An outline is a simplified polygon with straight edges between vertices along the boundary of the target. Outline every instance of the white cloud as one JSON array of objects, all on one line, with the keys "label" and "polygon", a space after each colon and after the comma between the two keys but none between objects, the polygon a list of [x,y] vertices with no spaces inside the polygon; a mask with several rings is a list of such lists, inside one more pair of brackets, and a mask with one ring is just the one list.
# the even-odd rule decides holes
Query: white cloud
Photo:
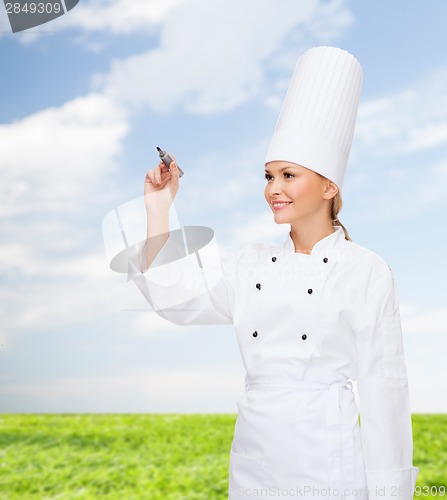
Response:
[{"label": "white cloud", "polygon": [[392,95],[384,96],[360,104],[355,140],[356,146],[366,152],[384,156],[394,153],[403,154],[429,149],[447,143],[447,71],[439,71],[415,82],[411,88],[404,89]]},{"label": "white cloud", "polygon": [[218,368],[203,370],[198,369],[182,370],[156,370],[123,374],[117,376],[60,378],[48,382],[44,381],[27,382],[23,383],[10,381],[4,377],[0,392],[4,407],[12,407],[7,411],[92,412],[199,412],[236,413],[237,409],[236,403],[244,390],[243,370],[224,371]]},{"label": "white cloud", "polygon": [[[161,331],[175,331],[178,327],[159,317],[151,308],[135,285],[127,280],[127,274],[112,273],[102,244],[99,224],[90,229],[67,224],[65,214],[60,218],[56,212],[50,221],[24,222],[18,224],[12,219],[3,221],[2,241],[0,245],[0,273],[2,280],[0,291],[1,317],[0,344],[7,345],[13,342],[16,335],[29,333],[38,330],[72,327],[76,324],[81,328],[89,322],[103,317],[106,325],[109,316],[119,314],[121,324],[114,323],[114,331],[124,330],[131,336],[151,336]],[[89,217],[88,213],[80,213],[81,221]]]},{"label": "white cloud", "polygon": [[[349,192],[352,197],[358,197],[361,210],[351,214],[352,219],[356,219],[362,223],[371,222],[388,221],[398,219],[408,219],[419,215],[440,205],[445,204],[446,200],[444,187],[447,181],[446,161],[441,161],[431,165],[427,162],[415,169],[412,164],[412,159],[403,155],[388,161],[397,167],[390,167],[389,162],[381,165],[376,162],[368,163],[366,159],[361,171],[355,171],[347,175],[345,193]],[[438,218],[441,224],[441,213]],[[432,222],[437,220],[432,218]],[[443,156],[442,152],[439,156]]]},{"label": "white cloud", "polygon": [[[56,263],[46,262],[42,263],[33,259],[21,262],[21,268],[26,271],[27,267],[32,268],[37,276],[33,279],[12,273],[5,282],[0,293],[2,303],[8,307],[3,315],[2,324],[8,336],[12,338],[19,332],[25,333],[41,329],[77,325],[104,314],[117,304],[117,290],[112,287],[104,261],[98,258],[96,262],[91,258],[91,265],[83,265],[82,258],[77,259],[80,265],[76,268],[74,262],[70,262],[65,258],[59,256]],[[65,270],[66,265],[74,265],[71,273]],[[52,266],[58,267],[61,271],[58,276]]]},{"label": "white cloud", "polygon": [[316,15],[309,27],[309,31],[318,39],[323,43],[328,43],[338,38],[343,30],[354,22],[354,16],[346,7],[346,2],[343,0],[335,0],[328,2],[320,2],[319,11],[317,17]]},{"label": "white cloud", "polygon": [[[443,397],[447,381],[447,372],[444,354],[447,348],[447,337],[440,327],[435,326],[432,322],[440,311],[433,311],[432,313],[422,314],[420,320],[424,314],[428,322],[427,327],[422,326],[417,335],[405,338],[405,351],[408,377],[411,396],[411,406],[413,412],[428,412],[445,413],[447,409],[447,398]],[[438,317],[445,320],[445,312]]]},{"label": "white cloud", "polygon": [[[47,24],[14,34],[15,38],[24,45],[29,45],[41,39],[41,35],[49,31],[53,32],[70,29],[77,30],[79,34],[78,40],[93,49],[101,50],[103,45],[101,40],[92,41],[91,34],[102,34],[124,36],[135,34],[153,34],[158,27],[170,14],[173,9],[187,0],[82,0],[77,6],[65,15],[51,21],[51,25]],[[0,20],[0,34],[11,30],[3,2],[0,6],[1,15]]]},{"label": "white cloud", "polygon": [[129,314],[128,319],[130,328],[125,332],[132,337],[142,337],[144,338],[153,336],[161,332],[164,334],[169,333],[175,333],[184,328],[183,326],[176,325],[171,323],[167,320],[157,315],[156,313],[149,310],[149,306],[146,302],[140,309],[130,310],[126,310]]},{"label": "white cloud", "polygon": [[[182,224],[188,224],[192,221],[200,220],[200,224],[208,224],[216,233],[217,240],[220,245],[234,249],[256,242],[281,240],[287,234],[289,225],[277,225],[264,197],[265,182],[263,161],[268,145],[268,141],[258,141],[241,148],[236,151],[209,153],[194,163],[194,171],[190,173],[189,185],[184,191],[180,188],[177,202],[177,212],[181,214]],[[209,176],[210,164],[214,172],[221,172],[217,179]],[[204,187],[202,179],[209,179]]]},{"label": "white cloud", "polygon": [[409,383],[411,410],[414,413],[447,413],[447,399],[441,395],[445,393],[447,378],[447,373],[438,372],[431,374],[427,374],[427,363],[421,364],[409,365],[407,368]]},{"label": "white cloud", "polygon": [[401,308],[402,329],[406,333],[424,335],[437,334],[441,333],[446,335],[447,339],[447,308],[442,308],[422,311],[415,307],[410,307],[407,305]]},{"label": "white cloud", "polygon": [[[252,142],[248,145],[237,150],[210,152],[198,158],[194,165],[194,171],[190,173],[194,178],[190,183],[185,191],[180,190],[180,203],[185,204],[185,209],[181,212],[188,217],[202,213],[205,206],[209,210],[217,209],[221,213],[222,209],[232,212],[235,207],[245,207],[249,205],[253,206],[255,198],[264,200],[263,193],[265,185],[263,162],[268,145],[267,141]],[[200,181],[203,179],[208,179],[206,188]],[[217,175],[210,176],[210,166]]]},{"label": "white cloud", "polygon": [[169,15],[172,9],[185,2],[186,0],[92,0],[80,2],[69,14],[60,18],[58,28],[77,28],[87,32],[105,32],[117,35],[122,35],[147,32],[151,27],[160,23]]},{"label": "white cloud", "polygon": [[0,208],[0,215],[7,216],[40,212],[49,209],[56,211],[79,211],[86,194],[95,188],[101,196],[101,186],[105,193],[110,186],[109,175],[117,167],[117,160],[121,152],[122,142],[128,130],[127,117],[122,108],[108,98],[98,94],[91,94],[68,102],[58,108],[49,108],[7,125],[0,125],[0,142],[2,146],[2,158],[0,194],[2,201]]},{"label": "white cloud", "polygon": [[447,181],[447,164],[445,160],[447,144],[447,70],[437,72],[415,81],[413,85],[391,95],[382,96],[361,104],[350,162],[354,167],[347,173],[344,192],[358,199],[358,205],[365,208],[354,215],[364,222],[375,222],[393,219],[414,217],[446,202],[445,192],[443,187]]},{"label": "white cloud", "polygon": [[[322,2],[318,0],[285,0],[278,2],[271,0],[216,0],[212,2],[204,0],[189,0],[171,11],[169,18],[162,26],[159,48],[115,62],[109,75],[96,76],[96,84],[115,99],[136,107],[146,103],[159,113],[181,106],[186,112],[202,114],[228,111],[258,95],[266,81],[265,59],[275,60],[275,70],[284,65],[286,57],[288,73],[292,70],[298,53],[304,48],[303,34],[311,33],[314,27],[317,35],[328,38],[327,32],[321,27],[331,25],[331,36],[344,30],[351,18],[344,1]],[[282,51],[283,41],[291,35],[295,35],[291,49],[289,40],[289,51]],[[293,58],[288,57],[293,52]]]},{"label": "white cloud", "polygon": [[238,224],[234,226],[230,233],[231,239],[229,243],[232,248],[238,248],[258,242],[271,243],[286,241],[286,239],[291,226],[287,224],[276,224],[273,219],[273,214],[267,209],[261,213],[251,214]]},{"label": "white cloud", "polygon": [[176,331],[179,327],[159,317],[151,308],[133,282],[127,282],[127,275],[111,272],[103,248],[97,248],[98,242],[70,239],[69,228],[64,230],[62,221],[58,233],[72,248],[53,246],[54,236],[57,232],[55,223],[51,227],[51,236],[48,241],[44,238],[39,238],[39,231],[31,226],[26,228],[27,239],[21,242],[14,240],[14,233],[7,230],[5,234],[11,242],[5,241],[0,246],[0,274],[3,279],[3,285],[0,291],[2,326],[0,333],[0,344],[12,342],[15,335],[41,329],[69,327],[122,312],[123,327],[130,336],[149,336],[162,331]]},{"label": "white cloud", "polygon": [[0,125],[0,141],[2,145],[2,156],[0,194],[2,202],[0,206],[3,228],[0,246],[0,270],[3,278],[2,303],[7,305],[2,315],[2,338],[12,338],[17,333],[40,328],[77,324],[96,315],[108,307],[108,300],[113,300],[113,292],[108,283],[111,278],[100,240],[100,229],[94,225],[95,211],[101,209],[101,204],[112,201],[118,191],[112,174],[117,170],[123,141],[128,129],[128,116],[122,108],[108,98],[98,94],[92,94],[72,100],[57,108],[49,108],[12,123]]}]

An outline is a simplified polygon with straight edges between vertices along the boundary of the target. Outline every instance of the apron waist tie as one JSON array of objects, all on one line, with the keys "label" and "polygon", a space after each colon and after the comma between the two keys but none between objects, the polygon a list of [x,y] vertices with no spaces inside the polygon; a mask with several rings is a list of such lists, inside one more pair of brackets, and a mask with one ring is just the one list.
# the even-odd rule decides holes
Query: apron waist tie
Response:
[{"label": "apron waist tie", "polygon": [[[254,377],[246,375],[245,380],[245,390],[278,391],[302,391],[323,390],[327,391],[325,401],[325,418],[326,422],[328,454],[330,466],[329,471],[329,479],[331,486],[335,488],[340,486],[339,480],[347,486],[353,479],[353,459],[353,444],[351,430],[342,427],[341,392],[348,389],[354,399],[353,385],[351,380],[327,382],[305,379],[296,379],[285,377]],[[343,398],[344,402],[351,398]]]},{"label": "apron waist tie", "polygon": [[307,379],[295,379],[288,377],[256,377],[245,375],[245,390],[280,391],[299,390],[297,391],[316,390],[327,390],[326,407],[327,424],[331,425],[335,425],[339,424],[340,420],[339,404],[340,392],[343,388],[349,390],[353,393],[353,387],[352,382],[349,378],[343,381],[325,382]]}]

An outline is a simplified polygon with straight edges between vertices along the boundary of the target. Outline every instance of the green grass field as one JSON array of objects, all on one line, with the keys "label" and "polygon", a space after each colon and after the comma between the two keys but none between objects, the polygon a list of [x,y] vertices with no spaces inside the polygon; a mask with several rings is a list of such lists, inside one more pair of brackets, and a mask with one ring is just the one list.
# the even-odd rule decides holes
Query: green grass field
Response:
[{"label": "green grass field", "polygon": [[[65,415],[56,414],[40,415],[26,415],[0,414],[0,499],[7,499],[155,499],[187,499],[202,500],[227,499],[229,452],[233,435],[236,415],[215,414],[167,415],[148,414],[144,415],[85,414]],[[420,468],[417,486],[421,488],[414,498],[447,498],[447,493],[441,494],[440,487],[447,488],[447,415],[428,415],[414,414],[413,419],[414,447],[414,464]]]}]

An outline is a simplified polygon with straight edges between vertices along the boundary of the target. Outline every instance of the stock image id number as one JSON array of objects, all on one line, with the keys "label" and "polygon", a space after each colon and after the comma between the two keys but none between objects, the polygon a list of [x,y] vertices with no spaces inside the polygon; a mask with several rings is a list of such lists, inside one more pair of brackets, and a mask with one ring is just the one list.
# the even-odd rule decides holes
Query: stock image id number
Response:
[{"label": "stock image id number", "polygon": [[14,3],[5,3],[6,10],[7,14],[37,14],[35,13],[44,14],[42,13],[51,14],[53,13],[58,14],[62,12],[61,4],[58,2],[41,2],[37,3],[33,2],[21,4],[21,3],[16,2]]}]

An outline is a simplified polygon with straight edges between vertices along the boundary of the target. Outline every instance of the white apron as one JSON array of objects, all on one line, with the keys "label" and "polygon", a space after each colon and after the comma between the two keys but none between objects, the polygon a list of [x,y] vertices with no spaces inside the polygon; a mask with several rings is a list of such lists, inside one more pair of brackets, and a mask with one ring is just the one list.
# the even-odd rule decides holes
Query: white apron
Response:
[{"label": "white apron", "polygon": [[[238,414],[230,455],[229,478],[229,499],[265,498],[350,499],[412,499],[419,468],[412,466],[412,427],[408,387],[396,286],[390,269],[384,260],[372,251],[345,239],[342,228],[334,226],[334,233],[316,243],[310,255],[295,252],[290,233],[281,245],[252,244],[236,253],[221,251],[211,244],[187,257],[133,275],[133,280],[159,315],[177,324],[234,324],[246,374],[246,390],[238,402]],[[352,381],[357,382],[360,404],[361,426],[352,388]]]}]

